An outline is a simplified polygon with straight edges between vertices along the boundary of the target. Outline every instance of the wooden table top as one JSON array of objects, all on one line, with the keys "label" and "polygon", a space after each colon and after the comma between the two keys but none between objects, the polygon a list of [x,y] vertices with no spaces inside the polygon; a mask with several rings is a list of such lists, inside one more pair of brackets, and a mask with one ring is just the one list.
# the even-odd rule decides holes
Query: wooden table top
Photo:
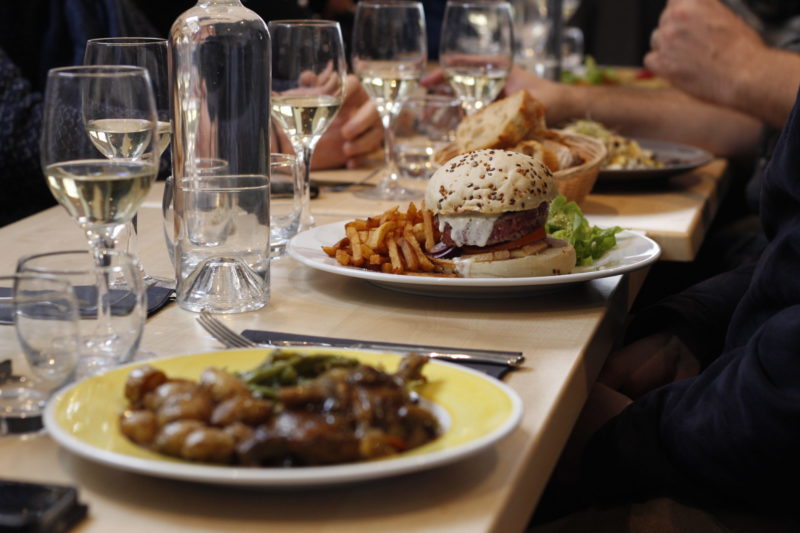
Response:
[{"label": "wooden table top", "polygon": [[[189,483],[139,475],[97,464],[60,449],[49,436],[0,438],[0,470],[5,478],[78,485],[81,499],[89,505],[89,517],[75,532],[189,531],[309,531],[318,532],[387,531],[516,531],[523,530],[538,500],[589,389],[612,344],[621,331],[629,306],[641,283],[645,272],[600,279],[556,292],[500,298],[464,299],[412,295],[387,290],[362,281],[314,271],[286,257],[272,263],[271,304],[261,311],[227,316],[223,320],[235,329],[262,329],[362,339],[517,350],[526,354],[526,365],[503,380],[521,396],[525,409],[520,427],[501,443],[471,458],[426,472],[349,485],[296,490],[254,490]],[[664,193],[684,199],[673,216],[647,218],[636,213],[652,212],[655,206],[665,210],[668,201],[644,194],[639,205],[635,194],[590,195],[587,210],[595,221],[615,210],[633,221],[641,221],[656,240],[670,237],[666,229],[685,221],[684,251],[693,249],[691,232],[704,231],[704,214],[713,201],[716,178],[724,169],[724,164],[714,163],[703,169],[689,189]],[[82,233],[58,206],[0,229],[0,268],[9,273],[20,255],[39,251],[84,247]],[[195,315],[172,304],[147,321],[142,348],[164,356],[213,351],[221,347],[196,324]],[[156,186],[140,213],[140,254],[149,273],[167,276],[171,271],[164,247],[159,202],[160,187]],[[319,224],[379,212],[384,207],[344,193],[323,195],[311,204]],[[13,328],[0,328],[0,342],[13,342]]]}]

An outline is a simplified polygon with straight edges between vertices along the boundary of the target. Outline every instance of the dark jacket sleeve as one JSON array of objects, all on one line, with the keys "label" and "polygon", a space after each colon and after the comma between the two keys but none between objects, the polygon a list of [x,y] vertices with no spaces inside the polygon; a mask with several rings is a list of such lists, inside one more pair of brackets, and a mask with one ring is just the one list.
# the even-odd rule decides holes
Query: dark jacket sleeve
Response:
[{"label": "dark jacket sleeve", "polygon": [[795,501],[800,493],[797,482],[800,471],[800,455],[797,451],[800,434],[800,376],[800,304],[776,313],[758,329],[747,344],[727,352],[700,375],[658,389],[640,398],[602,428],[591,440],[583,456],[583,473],[588,486],[597,497],[605,500],[642,499],[662,494],[705,501],[720,499],[772,505]]},{"label": "dark jacket sleeve", "polygon": [[41,172],[39,158],[39,138],[42,122],[42,95],[31,90],[30,84],[22,76],[19,70],[10,60],[2,49],[0,49],[0,176],[4,191],[0,198],[0,226],[51,205],[54,201],[46,186]]},{"label": "dark jacket sleeve", "polygon": [[746,264],[732,271],[718,275],[671,296],[643,310],[633,319],[626,332],[626,344],[657,332],[671,332],[678,336],[699,360],[703,368],[707,367],[722,351],[726,335],[727,328],[736,307],[748,288],[754,271],[754,264]]}]

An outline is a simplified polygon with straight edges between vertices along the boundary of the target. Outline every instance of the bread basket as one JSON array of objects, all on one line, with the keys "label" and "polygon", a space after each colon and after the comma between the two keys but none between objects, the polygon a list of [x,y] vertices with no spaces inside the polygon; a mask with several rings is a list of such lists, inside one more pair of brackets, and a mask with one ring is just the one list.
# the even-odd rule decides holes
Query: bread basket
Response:
[{"label": "bread basket", "polygon": [[559,192],[569,200],[581,204],[589,193],[594,185],[607,153],[605,146],[601,141],[588,136],[564,130],[558,130],[570,148],[572,152],[580,156],[584,162],[579,165],[556,171],[554,175]]}]

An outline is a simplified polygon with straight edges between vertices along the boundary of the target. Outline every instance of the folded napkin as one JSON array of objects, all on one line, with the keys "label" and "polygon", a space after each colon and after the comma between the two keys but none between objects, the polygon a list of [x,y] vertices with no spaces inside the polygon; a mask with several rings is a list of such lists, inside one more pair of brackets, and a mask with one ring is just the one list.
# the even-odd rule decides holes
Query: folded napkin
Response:
[{"label": "folded napkin", "polygon": [[[294,334],[270,331],[254,330],[245,330],[241,334],[255,343],[266,343],[278,341],[301,342],[338,345],[356,344],[366,342],[357,340]],[[515,368],[503,363],[490,363],[446,360],[478,371],[483,372],[496,378],[501,379],[510,371]],[[381,342],[380,343],[388,347],[395,346],[405,351],[409,345],[397,343]],[[438,347],[441,352],[459,352],[463,349],[455,348]]]},{"label": "folded napkin", "polygon": [[[154,285],[147,288],[147,308],[148,316],[151,316],[164,307],[170,300],[175,290]],[[12,305],[5,303],[0,303],[0,324],[14,324],[13,310]],[[75,290],[79,299],[90,301],[95,301],[96,287],[76,287]],[[115,309],[125,309],[130,306],[130,298],[123,298],[112,303],[112,315]],[[11,296],[11,289],[7,287],[0,287],[0,298],[7,298]],[[88,317],[94,316],[96,310],[91,308],[81,310],[81,316]]]}]

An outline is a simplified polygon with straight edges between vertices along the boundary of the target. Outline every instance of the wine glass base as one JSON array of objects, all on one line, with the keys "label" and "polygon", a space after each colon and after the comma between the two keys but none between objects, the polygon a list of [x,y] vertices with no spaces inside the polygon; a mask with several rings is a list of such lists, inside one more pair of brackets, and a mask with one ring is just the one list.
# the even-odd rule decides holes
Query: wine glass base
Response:
[{"label": "wine glass base", "polygon": [[176,287],[176,280],[152,276],[152,275],[145,273],[143,278],[145,285],[148,288],[155,286],[174,290]]},{"label": "wine glass base", "polygon": [[353,191],[353,195],[357,197],[373,200],[392,201],[399,201],[419,199],[423,197],[422,191],[405,188],[398,184],[388,185],[381,183],[376,186],[377,187],[360,189]]},{"label": "wine glass base", "polygon": [[25,378],[15,381],[9,380],[0,387],[0,436],[13,435],[26,435],[35,434],[43,431],[42,415],[49,393],[36,388]]}]

